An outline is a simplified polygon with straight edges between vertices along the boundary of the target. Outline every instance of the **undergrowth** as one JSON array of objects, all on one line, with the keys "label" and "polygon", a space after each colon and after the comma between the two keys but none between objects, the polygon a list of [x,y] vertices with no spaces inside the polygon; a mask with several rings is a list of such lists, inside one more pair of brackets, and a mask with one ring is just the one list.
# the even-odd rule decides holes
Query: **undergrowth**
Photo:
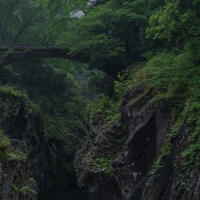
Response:
[{"label": "undergrowth", "polygon": [[25,182],[23,179],[21,185],[18,184],[14,182],[15,183],[12,183],[11,191],[10,193],[13,199],[13,195],[17,194],[15,193],[20,193],[23,197],[24,199],[35,198],[37,193],[35,189],[36,183],[35,179],[31,178],[29,178],[28,183],[25,183]]},{"label": "undergrowth", "polygon": [[112,124],[117,120],[120,118],[120,110],[124,96],[128,91],[132,89],[143,81],[146,73],[144,67],[144,63],[137,63],[133,66],[131,66],[126,70],[118,74],[118,80],[115,80],[114,85],[114,91],[112,95],[110,96],[103,94],[99,95],[96,100],[89,103],[87,109],[89,113],[89,117],[92,119],[98,118],[102,118],[104,119],[106,124]]},{"label": "undergrowth", "polygon": [[[20,91],[16,88],[13,86],[9,85],[5,85],[0,87],[1,103],[2,104],[6,98],[11,98],[15,99],[16,102],[15,103],[16,105],[22,101],[22,100],[26,102],[25,103],[27,114],[31,114],[35,113],[35,114],[39,112],[39,108],[37,104],[36,104],[32,101],[30,99],[27,93],[25,92]],[[19,102],[16,101],[18,100]]]},{"label": "undergrowth", "polygon": [[182,118],[178,118],[175,122],[172,128],[171,127],[171,132],[168,134],[164,144],[162,146],[155,161],[152,166],[149,172],[150,175],[154,174],[157,170],[162,169],[164,166],[164,159],[168,157],[172,146],[173,145],[171,141],[177,136],[181,125],[183,121],[182,122]]},{"label": "undergrowth", "polygon": [[16,150],[12,147],[10,143],[10,139],[6,136],[3,134],[3,130],[0,130],[0,160],[6,163],[7,162],[11,159],[16,159],[21,160],[26,159],[27,155],[21,151],[20,150]]},{"label": "undergrowth", "polygon": [[[56,170],[62,173],[74,173],[73,165],[73,161],[75,153],[83,143],[86,133],[85,120],[85,112],[86,102],[85,98],[80,95],[79,86],[76,82],[73,75],[66,68],[66,64],[62,64],[65,66],[65,70],[59,69],[59,65],[55,64],[56,66],[51,62],[43,60],[34,60],[31,62],[24,61],[1,68],[0,103],[0,122],[4,123],[6,106],[12,103],[12,106],[17,109],[22,103],[25,107],[26,113],[26,118],[30,121],[36,117],[35,119],[39,120],[42,135],[44,129],[44,142],[49,143],[53,140],[59,144],[59,158],[63,156],[67,157],[61,165],[56,159],[54,163],[59,163],[59,167],[55,166],[54,174]],[[5,147],[9,149],[9,145],[7,140],[3,140],[7,146]],[[37,141],[39,145],[39,138],[35,134],[34,137]],[[7,159],[7,154],[1,154]]]},{"label": "undergrowth", "polygon": [[[200,121],[199,117],[200,109],[200,69],[199,62],[200,58],[196,52],[192,51],[189,44],[187,44],[183,52],[178,55],[174,54],[170,52],[168,53],[164,52],[159,54],[150,60],[147,64],[146,78],[145,81],[147,87],[153,89],[154,94],[155,98],[162,94],[162,96],[166,99],[174,98],[177,103],[178,107],[174,107],[173,111],[175,116],[178,112],[179,113],[181,120],[186,122],[189,129],[189,135],[188,140],[189,144],[189,148],[182,152],[182,156],[183,160],[182,165],[187,168],[192,166],[198,153],[200,150]],[[165,148],[165,144],[163,147],[169,154],[169,148]],[[159,158],[158,160],[155,162],[159,162]],[[165,141],[168,142],[169,147],[169,141]],[[178,126],[180,125],[178,122]]]},{"label": "undergrowth", "polygon": [[173,116],[174,120],[174,125],[161,151],[159,156],[152,169],[151,173],[155,172],[156,166],[158,167],[162,157],[169,155],[171,145],[170,140],[176,137],[182,122],[186,123],[189,130],[189,135],[188,140],[189,144],[189,148],[182,152],[182,165],[187,168],[192,166],[198,153],[200,150],[200,120],[199,118],[200,108],[200,56],[198,53],[198,45],[197,43],[194,49],[194,44],[187,43],[185,46],[184,50],[178,54],[171,52],[161,52],[152,58],[145,64],[140,64],[131,67],[122,74],[124,75],[119,75],[119,81],[115,81],[115,90],[114,95],[110,97],[103,95],[94,103],[90,103],[89,108],[91,118],[99,117],[103,117],[107,123],[113,123],[119,116],[119,111],[124,95],[130,90],[141,83],[145,83],[147,89],[151,90],[154,96],[152,101],[156,102],[165,99],[172,103]]}]

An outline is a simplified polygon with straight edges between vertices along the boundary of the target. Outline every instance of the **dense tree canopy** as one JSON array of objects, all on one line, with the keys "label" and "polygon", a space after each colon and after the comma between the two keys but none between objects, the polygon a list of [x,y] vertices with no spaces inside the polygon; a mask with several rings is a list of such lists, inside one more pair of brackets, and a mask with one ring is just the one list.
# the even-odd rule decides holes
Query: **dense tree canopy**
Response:
[{"label": "dense tree canopy", "polygon": [[[88,61],[90,72],[85,65],[54,59],[43,60],[39,59],[5,66],[0,69],[0,83],[2,88],[17,89],[30,98],[36,107],[28,109],[28,113],[34,113],[35,109],[41,113],[44,121],[46,142],[55,139],[62,142],[64,151],[72,155],[81,143],[85,133],[86,100],[80,93],[90,100],[98,96],[98,103],[91,103],[89,110],[92,117],[102,115],[104,119],[112,122],[119,118],[118,111],[124,94],[135,84],[145,83],[147,88],[154,92],[158,98],[177,98],[179,115],[189,124],[194,127],[194,131],[189,139],[195,144],[192,150],[185,153],[189,164],[200,150],[200,138],[199,134],[200,126],[199,118],[200,106],[199,102],[200,98],[200,83],[199,79],[200,75],[200,0],[189,1],[185,0],[0,0],[0,41],[10,43],[41,43],[52,44],[67,50],[72,55],[80,55]],[[144,67],[137,75],[135,71]],[[63,166],[64,171],[70,166]],[[71,158],[71,167],[74,162]]]},{"label": "dense tree canopy", "polygon": [[173,0],[171,1],[166,1],[166,5],[164,6],[158,11],[155,14],[151,16],[149,22],[151,27],[147,28],[147,33],[148,37],[153,37],[153,39],[165,39],[169,41],[185,41],[193,37],[199,36],[200,31],[199,30],[199,18],[200,20],[199,9],[200,1],[179,1]]},{"label": "dense tree canopy", "polygon": [[[62,47],[70,49],[71,54],[81,53],[90,59],[90,67],[100,69],[115,77],[118,71],[125,69],[125,67],[133,62],[142,60],[141,54],[149,48],[148,43],[145,37],[145,31],[150,13],[150,6],[146,6],[146,1],[142,0],[128,1],[119,1],[115,0],[105,1],[97,1],[87,2],[83,0],[75,1],[75,3],[71,1],[56,1],[56,10],[55,8],[48,10],[48,6],[51,4],[49,0],[41,2],[47,10],[48,16],[52,18],[53,22],[49,28],[51,34],[55,34],[56,37],[56,44]],[[55,33],[55,26],[59,33]]]},{"label": "dense tree canopy", "polygon": [[1,17],[0,24],[0,39],[2,42],[13,43],[19,42],[28,43],[39,43],[43,41],[46,37],[46,35],[44,31],[45,24],[46,24],[48,20],[44,17],[43,13],[39,7],[37,9],[35,6],[35,2],[31,0],[4,0],[6,1],[2,0],[0,2],[0,19]]}]

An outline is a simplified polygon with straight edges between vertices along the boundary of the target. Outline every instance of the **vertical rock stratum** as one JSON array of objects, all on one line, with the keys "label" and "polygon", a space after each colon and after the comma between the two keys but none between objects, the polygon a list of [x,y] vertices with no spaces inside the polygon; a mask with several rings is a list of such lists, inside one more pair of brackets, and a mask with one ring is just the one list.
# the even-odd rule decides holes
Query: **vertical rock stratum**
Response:
[{"label": "vertical rock stratum", "polygon": [[153,96],[151,91],[146,90],[144,86],[140,85],[134,90],[127,93],[124,98],[120,112],[121,117],[112,124],[107,124],[102,116],[88,121],[88,127],[89,131],[87,141],[80,151],[77,152],[75,163],[76,172],[79,179],[79,184],[88,194],[91,200],[177,200],[181,199],[188,200],[198,200],[200,197],[200,154],[198,154],[192,167],[185,167],[182,152],[187,149],[189,145],[188,138],[189,131],[185,122],[173,117],[173,101],[162,99],[152,103]]}]

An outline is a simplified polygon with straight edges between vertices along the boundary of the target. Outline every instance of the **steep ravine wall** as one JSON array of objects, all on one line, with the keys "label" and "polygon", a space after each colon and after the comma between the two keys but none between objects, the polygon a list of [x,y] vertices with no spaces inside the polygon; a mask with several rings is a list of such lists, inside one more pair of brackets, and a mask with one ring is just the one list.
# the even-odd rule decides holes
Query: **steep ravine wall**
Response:
[{"label": "steep ravine wall", "polygon": [[183,167],[181,152],[188,148],[188,140],[187,142],[188,132],[187,125],[183,122],[180,123],[175,136],[170,138],[175,122],[172,110],[172,104],[163,99],[153,103],[151,101],[153,97],[149,91],[145,90],[144,86],[141,85],[133,91],[128,92],[124,99],[121,109],[121,118],[111,125],[107,125],[102,117],[94,120],[90,120],[88,124],[89,130],[87,141],[80,151],[77,152],[75,163],[76,172],[79,179],[79,184],[88,194],[91,200],[177,200],[181,199],[188,200],[198,200],[200,197],[200,164],[199,153],[193,166],[190,170]]},{"label": "steep ravine wall", "polygon": [[27,103],[23,98],[8,96],[9,97],[1,96],[2,97],[1,101],[4,105],[0,109],[1,124],[0,158],[0,200],[51,200],[51,190],[62,189],[70,186],[72,187],[77,185],[75,173],[71,173],[62,167],[73,158],[73,154],[67,153],[63,151],[64,141],[61,141],[55,138],[51,138],[50,140],[45,140],[44,128],[43,121],[39,113],[37,114],[33,112],[34,111],[25,104]]},{"label": "steep ravine wall", "polygon": [[5,135],[9,138],[10,144],[10,148],[17,150],[24,153],[24,156],[20,156],[14,157],[10,156],[6,159],[1,159],[1,171],[0,178],[1,182],[0,191],[0,199],[13,200],[25,200],[46,199],[50,198],[49,193],[51,187],[50,182],[51,172],[50,161],[48,155],[48,147],[44,141],[44,133],[42,121],[40,115],[27,114],[25,107],[25,103],[23,99],[17,99],[13,97],[5,99],[4,114],[2,124],[3,130]]}]

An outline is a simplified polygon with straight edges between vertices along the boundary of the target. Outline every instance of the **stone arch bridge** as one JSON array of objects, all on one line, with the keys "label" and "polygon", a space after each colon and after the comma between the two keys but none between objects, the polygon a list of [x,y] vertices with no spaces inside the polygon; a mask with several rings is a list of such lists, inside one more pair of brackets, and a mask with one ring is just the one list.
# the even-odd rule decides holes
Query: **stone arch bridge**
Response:
[{"label": "stone arch bridge", "polygon": [[74,56],[68,55],[68,50],[55,47],[51,45],[47,45],[41,44],[42,45],[32,44],[10,44],[0,43],[0,66],[2,66],[16,62],[22,60],[34,58],[43,58],[47,57],[58,58],[63,58],[76,61],[78,62],[87,63],[87,58],[82,55],[76,55]]}]

